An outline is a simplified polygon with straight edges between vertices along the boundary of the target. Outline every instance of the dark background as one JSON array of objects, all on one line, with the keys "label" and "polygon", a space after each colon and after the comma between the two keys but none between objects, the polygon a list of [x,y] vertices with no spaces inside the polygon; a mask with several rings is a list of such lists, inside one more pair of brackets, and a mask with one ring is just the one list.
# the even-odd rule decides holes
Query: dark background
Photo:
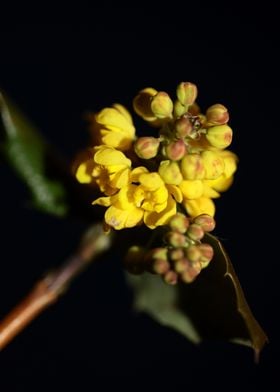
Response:
[{"label": "dark background", "polygon": [[[47,138],[70,160],[89,141],[83,114],[89,110],[95,111],[119,101],[131,109],[131,101],[139,89],[149,86],[174,94],[179,81],[192,81],[198,85],[199,101],[203,110],[218,101],[229,108],[234,136],[232,148],[240,157],[239,169],[233,186],[218,202],[216,234],[223,238],[254,314],[269,336],[270,344],[264,349],[258,367],[253,362],[253,353],[247,348],[223,342],[205,342],[198,349],[192,346],[174,331],[160,326],[145,315],[135,317],[131,312],[132,295],[125,285],[120,262],[112,254],[102,263],[93,266],[76,280],[66,296],[37,319],[0,354],[0,373],[12,375],[11,390],[29,390],[28,384],[37,377],[46,385],[53,382],[68,386],[78,384],[81,390],[102,389],[112,382],[130,386],[132,390],[143,387],[168,385],[173,390],[179,385],[227,389],[245,386],[253,390],[273,390],[277,384],[276,367],[278,268],[278,253],[273,250],[275,237],[269,218],[274,216],[276,207],[275,184],[276,160],[273,147],[277,132],[276,96],[278,91],[276,58],[278,25],[276,14],[269,4],[262,8],[256,5],[247,9],[230,6],[192,4],[161,6],[156,11],[144,6],[122,7],[107,3],[102,7],[61,10],[71,14],[66,23],[38,23],[36,19],[29,23],[19,22],[1,27],[0,86],[33,121]],[[4,316],[22,297],[42,274],[52,266],[58,265],[73,251],[86,224],[78,219],[64,221],[33,211],[28,202],[28,193],[7,165],[1,162],[1,222],[0,315]]]}]

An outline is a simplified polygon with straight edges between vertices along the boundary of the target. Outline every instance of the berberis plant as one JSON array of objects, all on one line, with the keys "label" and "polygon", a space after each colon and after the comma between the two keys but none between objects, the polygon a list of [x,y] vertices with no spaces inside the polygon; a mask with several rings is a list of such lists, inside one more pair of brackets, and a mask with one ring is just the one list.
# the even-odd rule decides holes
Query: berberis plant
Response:
[{"label": "berberis plant", "polygon": [[[204,338],[226,339],[251,346],[257,358],[267,338],[250,311],[232,264],[221,243],[211,232],[215,229],[215,205],[213,199],[217,198],[232,185],[234,174],[237,168],[237,156],[227,149],[231,143],[233,131],[228,124],[229,116],[227,108],[221,104],[213,104],[202,114],[197,103],[197,86],[189,82],[181,82],[177,87],[175,101],[166,93],[150,87],[141,90],[133,100],[134,111],[144,120],[145,136],[137,134],[131,114],[124,106],[118,103],[87,116],[92,143],[87,149],[78,153],[71,165],[64,164],[62,160],[54,154],[51,147],[3,95],[0,102],[2,142],[1,149],[7,161],[29,188],[33,196],[33,205],[43,212],[56,215],[64,218],[74,213],[91,219],[93,224],[85,234],[77,251],[57,270],[50,273],[37,283],[27,298],[13,310],[0,324],[0,344],[2,348],[39,313],[57,299],[71,280],[90,262],[107,249],[124,242],[125,248],[122,257],[128,284],[134,291],[134,306],[136,311],[144,311],[160,323],[174,328],[193,342],[198,343]],[[120,241],[124,232],[126,241]]]}]

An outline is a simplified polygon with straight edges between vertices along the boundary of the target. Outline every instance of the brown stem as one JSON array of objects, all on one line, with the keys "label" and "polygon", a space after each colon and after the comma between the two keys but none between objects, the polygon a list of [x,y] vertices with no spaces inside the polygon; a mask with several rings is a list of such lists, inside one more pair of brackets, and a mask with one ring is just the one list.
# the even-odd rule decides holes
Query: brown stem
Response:
[{"label": "brown stem", "polygon": [[37,282],[31,291],[0,323],[0,351],[36,317],[48,307],[56,302],[60,295],[63,294],[73,279],[100,253],[108,249],[111,244],[111,237],[103,233],[101,225],[97,225],[92,227],[90,231],[88,231],[76,253],[72,256],[60,267],[56,270],[51,272],[45,277]]}]

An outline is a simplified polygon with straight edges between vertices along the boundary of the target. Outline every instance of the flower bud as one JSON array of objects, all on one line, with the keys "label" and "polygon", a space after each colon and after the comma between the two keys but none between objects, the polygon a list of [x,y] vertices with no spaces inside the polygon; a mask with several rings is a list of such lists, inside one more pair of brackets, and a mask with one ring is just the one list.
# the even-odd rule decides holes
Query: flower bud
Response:
[{"label": "flower bud", "polygon": [[155,259],[152,265],[152,269],[154,273],[161,275],[166,274],[167,270],[168,272],[170,268],[170,264],[167,260],[161,259]]},{"label": "flower bud", "polygon": [[172,118],[173,104],[172,100],[171,99],[167,93],[163,92],[159,92],[152,98],[151,103],[151,109],[154,115],[159,119]]},{"label": "flower bud", "polygon": [[195,241],[198,241],[203,238],[204,234],[204,232],[201,226],[195,223],[194,223],[190,225],[188,229],[187,234],[189,237],[190,238]]},{"label": "flower bud", "polygon": [[164,280],[167,284],[174,285],[177,283],[178,279],[178,274],[174,271],[171,270],[167,272],[164,276]]},{"label": "flower bud", "polygon": [[173,141],[166,146],[165,152],[168,159],[175,161],[181,160],[185,154],[186,152],[186,146],[183,140],[176,140],[178,141]]},{"label": "flower bud", "polygon": [[225,165],[223,160],[216,152],[207,150],[202,152],[201,156],[205,170],[205,179],[209,180],[213,180],[217,178],[221,175],[223,174]]},{"label": "flower bud", "polygon": [[183,258],[184,256],[184,252],[182,248],[178,248],[170,250],[169,254],[169,258],[170,260],[175,261]]},{"label": "flower bud", "polygon": [[186,243],[186,238],[183,234],[176,232],[171,231],[166,234],[165,239],[169,245],[170,245],[176,248],[181,247],[183,247]]},{"label": "flower bud", "polygon": [[179,274],[183,273],[188,267],[189,266],[189,262],[186,258],[182,258],[180,259],[175,261],[174,264],[174,270]]},{"label": "flower bud", "polygon": [[206,135],[206,139],[207,139],[211,146],[221,149],[223,149],[227,147],[231,144],[232,138],[232,129],[227,125],[219,125],[208,128]]},{"label": "flower bud", "polygon": [[189,226],[189,220],[187,216],[181,213],[176,213],[171,219],[169,222],[169,227],[170,227],[172,231],[182,233],[182,234],[186,232]]},{"label": "flower bud", "polygon": [[186,250],[186,254],[188,259],[192,262],[196,262],[200,260],[201,254],[201,253],[197,245],[190,245]]},{"label": "flower bud", "polygon": [[154,248],[152,249],[146,254],[145,259],[148,260],[162,259],[166,260],[168,259],[168,255],[167,252],[168,252],[167,248],[163,247],[157,247],[159,248]]},{"label": "flower bud", "polygon": [[149,159],[154,158],[157,154],[160,142],[159,139],[152,137],[141,137],[135,142],[134,147],[134,149],[137,156],[143,159]]},{"label": "flower bud", "polygon": [[226,107],[220,104],[215,104],[208,108],[206,112],[207,122],[207,124],[212,126],[217,125],[222,125],[227,123],[229,119],[229,115],[228,111]]},{"label": "flower bud", "polygon": [[185,105],[182,105],[180,101],[178,100],[176,100],[174,106],[174,113],[176,118],[177,116],[177,118],[182,116],[183,115],[187,112],[187,109]]},{"label": "flower bud", "polygon": [[201,271],[201,266],[199,262],[195,262],[197,263],[191,263],[189,264],[187,269],[180,275],[181,280],[186,283],[190,283],[194,281]]},{"label": "flower bud", "polygon": [[161,177],[166,184],[169,184],[176,185],[180,184],[183,179],[178,163],[174,161],[173,161],[166,160],[161,162],[158,171]]},{"label": "flower bud", "polygon": [[177,90],[177,95],[178,99],[182,105],[192,105],[195,101],[197,97],[197,89],[196,85],[193,84],[188,82],[182,82],[178,85]]},{"label": "flower bud", "polygon": [[135,112],[145,120],[148,121],[153,121],[155,116],[154,115],[151,109],[151,101],[152,97],[156,95],[158,91],[152,88],[146,88],[142,90],[138,93],[138,95],[134,98],[133,103],[133,105]]},{"label": "flower bud", "polygon": [[187,117],[182,117],[178,119],[177,119],[175,123],[175,133],[176,137],[184,139],[182,138],[184,138],[190,135],[192,132],[193,127],[191,122],[190,121]]},{"label": "flower bud", "polygon": [[192,180],[203,179],[205,174],[205,170],[203,164],[200,154],[192,153],[194,154],[189,154],[185,155],[181,162],[181,171],[184,178],[184,179],[188,180]]},{"label": "flower bud", "polygon": [[204,244],[199,244],[198,247],[201,254],[200,260],[199,260],[203,268],[207,267],[209,263],[212,259],[214,254],[214,250],[213,250],[212,246],[206,243],[202,243]]},{"label": "flower bud", "polygon": [[210,232],[214,230],[215,226],[215,221],[213,217],[209,215],[205,214],[201,214],[194,219],[194,223],[195,223],[201,226],[204,232]]}]

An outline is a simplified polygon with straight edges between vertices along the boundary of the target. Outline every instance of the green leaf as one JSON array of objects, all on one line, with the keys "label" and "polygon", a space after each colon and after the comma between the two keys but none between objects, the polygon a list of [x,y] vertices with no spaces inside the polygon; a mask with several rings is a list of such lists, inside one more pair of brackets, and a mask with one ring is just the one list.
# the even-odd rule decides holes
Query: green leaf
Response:
[{"label": "green leaf", "polygon": [[0,94],[0,121],[1,143],[1,150],[8,162],[22,180],[28,187],[32,195],[32,202],[33,206],[42,211],[59,216],[63,216],[67,213],[68,207],[65,187],[54,170],[51,174],[50,166],[50,162],[53,161],[49,146],[38,132],[24,117],[14,105]]},{"label": "green leaf", "polygon": [[134,291],[134,308],[138,311],[144,311],[162,324],[172,327],[187,337],[193,342],[198,342],[202,339],[227,340],[253,347],[257,361],[260,352],[267,341],[267,337],[253,315],[246,301],[244,294],[230,260],[221,244],[216,237],[208,234],[205,241],[213,246],[215,255],[209,266],[201,272],[196,281],[191,284],[185,284],[181,283],[175,286],[167,286],[158,276],[147,274],[139,276],[129,276],[128,280]]}]

